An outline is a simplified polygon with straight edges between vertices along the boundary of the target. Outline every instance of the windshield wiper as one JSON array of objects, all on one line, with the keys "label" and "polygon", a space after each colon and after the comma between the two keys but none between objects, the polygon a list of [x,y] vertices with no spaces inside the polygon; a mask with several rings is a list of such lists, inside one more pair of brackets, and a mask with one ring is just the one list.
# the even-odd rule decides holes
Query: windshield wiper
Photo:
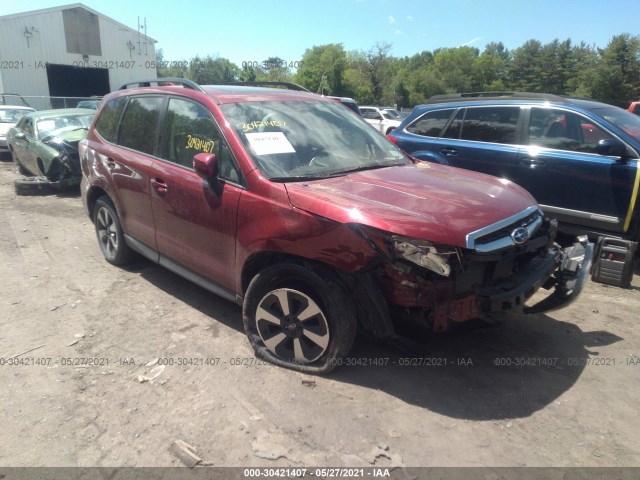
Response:
[{"label": "windshield wiper", "polygon": [[327,172],[326,176],[330,177],[344,175],[360,171],[372,170],[396,166],[405,166],[405,163],[392,163],[388,164],[373,164],[365,165],[358,167],[330,172]]},{"label": "windshield wiper", "polygon": [[324,175],[318,176],[320,175],[297,175],[295,176],[291,176],[269,177],[269,181],[280,182],[286,182],[290,181],[294,182],[296,181],[315,180],[325,178],[327,177]]}]

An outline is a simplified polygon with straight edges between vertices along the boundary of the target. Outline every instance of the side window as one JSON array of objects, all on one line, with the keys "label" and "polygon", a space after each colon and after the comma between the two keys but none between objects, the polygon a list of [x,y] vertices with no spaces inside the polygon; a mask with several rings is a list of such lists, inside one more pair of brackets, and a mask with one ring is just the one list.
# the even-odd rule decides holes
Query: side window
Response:
[{"label": "side window", "polygon": [[24,121],[22,128],[22,130],[28,137],[33,137],[34,134],[33,129],[33,124],[32,119],[28,118]]},{"label": "side window", "polygon": [[466,113],[463,118],[461,110],[447,132],[446,138],[459,138],[463,140],[477,141],[493,143],[510,144],[516,144],[517,125],[520,109],[519,107],[508,107],[493,106],[491,107],[474,107],[466,109]]},{"label": "side window", "polygon": [[417,135],[431,137],[439,137],[442,130],[451,116],[454,110],[452,109],[445,109],[443,110],[437,110],[428,112],[410,125],[405,129],[409,132]]},{"label": "side window", "polygon": [[162,97],[142,96],[138,97],[131,97],[128,103],[120,125],[118,139],[118,144],[148,154],[153,155],[154,151],[157,128],[158,121],[161,107],[164,100]]},{"label": "side window", "polygon": [[114,143],[116,139],[118,123],[127,99],[125,96],[110,100],[101,110],[100,117],[97,119],[95,129],[106,141]]},{"label": "side window", "polygon": [[236,166],[229,149],[220,133],[212,115],[208,109],[199,103],[179,98],[170,98],[169,102],[164,134],[164,146],[161,157],[169,161],[193,169],[193,156],[199,153],[213,153],[217,155],[219,170],[219,177],[233,181],[237,183],[239,179]]},{"label": "side window", "polygon": [[597,153],[597,145],[600,140],[614,138],[598,126],[593,124],[590,120],[574,113],[562,110],[543,108],[532,108],[529,130],[529,144],[555,149],[587,153]]}]

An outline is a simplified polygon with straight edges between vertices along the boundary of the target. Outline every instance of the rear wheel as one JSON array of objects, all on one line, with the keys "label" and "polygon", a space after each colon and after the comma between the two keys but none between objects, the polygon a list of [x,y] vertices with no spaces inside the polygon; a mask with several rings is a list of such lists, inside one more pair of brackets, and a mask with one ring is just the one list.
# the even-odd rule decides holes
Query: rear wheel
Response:
[{"label": "rear wheel", "polygon": [[243,308],[243,318],[245,331],[257,356],[277,365],[306,373],[319,374],[326,373],[338,366],[351,349],[354,341],[357,327],[354,305],[347,297],[331,272],[322,268],[305,267],[291,262],[268,267],[257,274],[248,287]]},{"label": "rear wheel", "polygon": [[106,196],[101,196],[96,202],[94,209],[94,224],[97,237],[100,247],[105,258],[108,262],[114,265],[123,265],[130,262],[134,254],[133,250],[126,244],[123,231],[115,208],[111,200]]}]

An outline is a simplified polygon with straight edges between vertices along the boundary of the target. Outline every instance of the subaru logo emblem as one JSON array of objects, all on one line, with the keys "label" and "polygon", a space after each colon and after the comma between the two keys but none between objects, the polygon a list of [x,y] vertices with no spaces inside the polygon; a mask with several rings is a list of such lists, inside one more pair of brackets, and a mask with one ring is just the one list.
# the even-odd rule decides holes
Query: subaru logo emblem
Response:
[{"label": "subaru logo emblem", "polygon": [[511,238],[512,238],[516,245],[521,245],[525,243],[529,238],[529,233],[527,229],[523,227],[517,227],[511,234]]}]

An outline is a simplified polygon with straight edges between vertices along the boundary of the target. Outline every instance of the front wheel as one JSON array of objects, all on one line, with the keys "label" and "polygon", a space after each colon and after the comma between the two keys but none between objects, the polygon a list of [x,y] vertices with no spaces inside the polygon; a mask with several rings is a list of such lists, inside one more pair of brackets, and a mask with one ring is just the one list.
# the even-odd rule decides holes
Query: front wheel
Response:
[{"label": "front wheel", "polygon": [[134,253],[126,243],[121,225],[115,208],[111,200],[106,196],[102,196],[96,201],[94,209],[94,224],[97,237],[101,250],[106,260],[113,265],[124,265],[130,261]]},{"label": "front wheel", "polygon": [[305,267],[291,262],[268,267],[257,274],[250,283],[246,293],[243,309],[243,320],[246,333],[257,356],[277,365],[305,373],[320,374],[329,372],[342,363],[342,359],[348,354],[354,342],[357,326],[355,308],[335,279],[334,274],[323,268]]}]

